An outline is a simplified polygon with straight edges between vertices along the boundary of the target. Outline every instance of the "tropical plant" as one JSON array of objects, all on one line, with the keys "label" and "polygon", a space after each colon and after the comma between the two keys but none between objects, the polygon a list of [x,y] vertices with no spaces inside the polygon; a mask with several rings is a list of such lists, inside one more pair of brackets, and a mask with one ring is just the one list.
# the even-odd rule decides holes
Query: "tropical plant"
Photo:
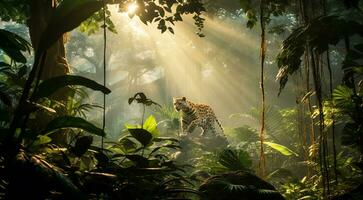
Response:
[{"label": "tropical plant", "polygon": [[237,171],[214,176],[208,179],[198,188],[201,193],[201,199],[220,200],[225,200],[229,199],[234,200],[241,199],[239,200],[249,199],[253,200],[262,199],[275,199],[277,200],[284,199],[280,193],[276,191],[276,190],[273,186],[254,175],[248,172],[241,171]]},{"label": "tropical plant", "polygon": [[252,161],[247,152],[244,151],[240,149],[236,150],[237,149],[223,149],[218,155],[218,162],[229,170],[233,171],[242,170],[246,171],[250,170],[250,169],[252,165]]}]

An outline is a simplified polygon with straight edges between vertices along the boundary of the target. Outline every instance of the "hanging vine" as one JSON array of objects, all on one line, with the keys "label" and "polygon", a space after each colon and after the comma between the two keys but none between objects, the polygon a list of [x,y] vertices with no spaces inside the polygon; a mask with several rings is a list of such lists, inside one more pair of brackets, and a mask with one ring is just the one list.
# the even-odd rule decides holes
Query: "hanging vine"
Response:
[{"label": "hanging vine", "polygon": [[[331,117],[332,121],[331,130],[332,139],[333,155],[333,167],[335,183],[336,185],[338,184],[338,180],[337,175],[338,174],[337,169],[337,154],[336,150],[335,131],[335,120],[334,109],[331,109]],[[326,53],[326,57],[327,67],[329,75],[329,94],[331,99],[332,99],[333,91],[333,78],[331,65],[330,60],[330,49],[328,45]],[[326,0],[322,0],[323,14],[326,15],[327,15],[327,2]]]},{"label": "hanging vine", "polygon": [[261,36],[261,41],[260,52],[261,60],[260,84],[262,99],[261,117],[261,121],[260,140],[260,156],[259,165],[260,173],[261,177],[265,177],[266,170],[266,166],[264,150],[263,144],[264,146],[265,128],[265,98],[264,77],[264,68],[266,49],[265,26],[264,11],[264,5],[263,0],[260,0],[260,16]]},{"label": "hanging vine", "polygon": [[[103,81],[103,86],[106,87],[106,49],[107,43],[106,20],[106,5],[105,0],[103,0],[103,26],[102,24],[103,32],[103,73],[103,77],[104,83]],[[105,131],[106,119],[106,94],[103,94],[103,115],[102,126],[102,130]],[[103,150],[104,142],[104,136],[102,136],[101,141],[101,147]]]}]

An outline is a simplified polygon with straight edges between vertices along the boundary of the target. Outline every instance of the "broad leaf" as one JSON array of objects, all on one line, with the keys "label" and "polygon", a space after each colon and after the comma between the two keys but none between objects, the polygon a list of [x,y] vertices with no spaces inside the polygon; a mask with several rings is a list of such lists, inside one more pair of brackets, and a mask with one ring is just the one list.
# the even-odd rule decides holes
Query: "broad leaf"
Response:
[{"label": "broad leaf", "polygon": [[133,137],[138,141],[145,147],[145,146],[149,145],[152,140],[152,134],[148,131],[144,129],[138,128],[134,128],[132,129],[128,129],[128,130]]},{"label": "broad leaf", "polygon": [[34,95],[35,99],[44,97],[48,97],[58,90],[66,86],[75,85],[84,86],[88,88],[108,94],[111,92],[110,90],[102,85],[101,85],[94,81],[84,77],[72,75],[61,75],[63,76],[59,76],[48,79],[42,82],[39,86],[37,91]]},{"label": "broad leaf", "polygon": [[93,141],[93,137],[91,136],[84,136],[79,138],[78,138],[76,142],[74,147],[72,149],[71,147],[71,152],[77,156],[77,157],[81,157],[84,153],[86,153],[89,148],[91,145]]},{"label": "broad leaf", "polygon": [[157,122],[154,116],[152,115],[150,115],[146,120],[144,123],[143,128],[152,134],[153,137],[156,137],[158,133],[157,124]]},{"label": "broad leaf", "polygon": [[39,135],[32,145],[32,147],[38,146],[49,143],[49,141],[50,143],[52,139],[49,137],[45,135]]},{"label": "broad leaf", "polygon": [[101,136],[105,136],[106,135],[104,131],[91,123],[83,119],[78,117],[66,116],[61,116],[63,117],[59,117],[51,121],[48,125],[45,131],[43,131],[44,135],[45,133],[49,133],[58,129],[65,128],[79,128],[93,134]]},{"label": "broad leaf", "polygon": [[136,166],[144,168],[144,167],[148,167],[148,163],[149,163],[148,159],[142,156],[138,155],[126,155],[125,157],[135,163]]},{"label": "broad leaf", "polygon": [[201,194],[202,199],[251,199],[258,200],[256,199],[280,200],[284,200],[283,196],[270,184],[253,174],[243,171],[233,171],[235,172],[226,173],[219,175],[213,176],[204,181],[204,183],[200,185],[199,190]]},{"label": "broad leaf", "polygon": [[285,146],[284,146],[280,144],[269,142],[264,142],[264,144],[265,144],[279,152],[284,155],[289,156],[293,155],[298,156],[299,156],[299,155]]},{"label": "broad leaf", "polygon": [[0,29],[0,49],[1,49],[12,59],[17,62],[24,63],[26,63],[26,58],[23,54],[24,51],[30,52],[30,44],[24,39],[16,34],[3,29]]}]

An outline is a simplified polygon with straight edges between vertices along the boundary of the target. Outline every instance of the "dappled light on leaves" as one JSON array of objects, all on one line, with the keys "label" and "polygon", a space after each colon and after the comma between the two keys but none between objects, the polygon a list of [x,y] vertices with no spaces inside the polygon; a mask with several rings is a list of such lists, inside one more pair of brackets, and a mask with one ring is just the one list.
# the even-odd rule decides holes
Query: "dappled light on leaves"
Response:
[{"label": "dappled light on leaves", "polygon": [[[206,37],[201,38],[196,35],[191,17],[186,17],[183,23],[176,24],[173,28],[175,33],[166,32],[161,34],[154,24],[146,26],[135,16],[131,19],[127,13],[118,13],[116,8],[110,7],[112,14],[112,19],[115,24],[118,34],[109,36],[108,43],[110,55],[108,68],[110,71],[108,79],[115,92],[109,95],[117,97],[120,93],[144,91],[148,94],[152,94],[161,104],[170,104],[171,100],[164,96],[186,96],[197,102],[212,104],[224,121],[236,108],[241,112],[248,112],[250,104],[255,104],[259,94],[252,92],[259,86],[251,81],[256,77],[258,53],[258,40],[253,34],[244,28],[239,28],[237,20],[212,18],[206,17],[205,31]],[[237,99],[244,98],[242,102]],[[235,73],[238,71],[243,73]]]}]

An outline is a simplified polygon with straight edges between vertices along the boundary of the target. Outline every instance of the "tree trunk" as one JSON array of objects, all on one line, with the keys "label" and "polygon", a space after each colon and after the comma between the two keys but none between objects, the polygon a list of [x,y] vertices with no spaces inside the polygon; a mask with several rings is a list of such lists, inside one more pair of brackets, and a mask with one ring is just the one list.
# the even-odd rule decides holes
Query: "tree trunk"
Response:
[{"label": "tree trunk", "polygon": [[[28,23],[31,42],[35,52],[37,51],[38,45],[42,34],[45,29],[50,18],[54,12],[57,4],[56,0],[39,0],[35,1],[31,1],[29,23]],[[66,59],[65,48],[66,36],[64,35],[59,38],[57,42],[50,47],[47,51],[44,68],[40,76],[41,80],[45,80],[57,76],[65,75],[69,73],[69,67],[68,63]],[[55,117],[65,115],[67,114],[66,106],[68,95],[67,89],[62,89],[57,92],[50,97],[53,100],[59,102],[65,106],[58,106],[56,109],[58,115],[51,115],[45,112],[38,112],[35,119],[30,121],[29,125],[37,129],[44,128],[48,123],[51,120]],[[52,135],[53,142],[58,143],[63,143],[66,141],[66,137],[64,136],[64,132],[60,133],[58,132]]]},{"label": "tree trunk", "polygon": [[265,156],[264,149],[263,144],[264,146],[265,128],[265,98],[264,77],[264,65],[265,61],[266,45],[265,30],[264,9],[263,0],[260,0],[260,15],[261,35],[261,44],[260,48],[261,52],[261,60],[260,85],[262,98],[261,103],[262,103],[261,107],[261,120],[260,141],[260,161],[259,159],[260,176],[265,179],[266,171]]}]

